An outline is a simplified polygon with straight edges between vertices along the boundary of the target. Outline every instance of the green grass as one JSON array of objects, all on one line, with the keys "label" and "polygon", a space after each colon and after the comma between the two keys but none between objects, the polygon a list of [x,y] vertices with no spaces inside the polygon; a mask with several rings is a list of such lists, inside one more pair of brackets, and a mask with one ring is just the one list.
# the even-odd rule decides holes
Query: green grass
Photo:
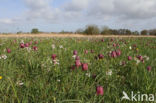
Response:
[{"label": "green grass", "polygon": [[[138,91],[143,94],[155,94],[156,92],[156,39],[152,38],[128,38],[122,39],[116,38],[112,43],[109,38],[105,39],[102,43],[101,39],[63,38],[65,39],[57,38],[22,38],[18,39],[16,38],[8,39],[0,39],[0,55],[6,55],[8,59],[0,59],[0,75],[2,78],[0,81],[0,103],[130,103],[125,100],[121,101],[122,93],[124,91],[129,94],[133,91],[137,93]],[[71,66],[74,65],[75,61],[73,57],[73,50],[77,50],[80,57],[81,63],[88,63],[88,71],[82,71],[81,67],[71,71]],[[19,45],[22,39],[25,43],[33,41],[33,44],[29,47],[36,46],[38,47],[38,51],[31,50],[29,53],[27,48],[21,49]],[[120,57],[114,58],[110,57],[108,53],[119,48],[122,52]],[[144,59],[144,63],[140,62],[138,65],[134,59],[138,55],[145,56],[149,57],[149,60]],[[104,95],[99,97],[96,93],[96,87],[100,85],[104,90]],[[51,54],[56,54],[59,61],[59,65],[54,65],[51,58]],[[104,59],[99,60],[95,59],[95,56],[98,56],[100,53],[104,55]],[[113,43],[116,43],[120,44],[120,47],[112,47]],[[6,53],[6,48],[11,48],[11,53]],[[149,65],[153,68],[150,72],[146,69]],[[130,61],[128,61],[128,56],[132,56],[134,58]],[[123,60],[127,63],[124,66],[120,65]],[[113,75],[107,75],[107,72],[111,70]],[[83,52],[88,49],[89,53],[87,55]],[[55,49],[52,49],[52,44],[55,44]],[[135,48],[132,47],[135,43],[138,46]],[[38,41],[38,44],[34,44],[34,40],[35,41]],[[94,50],[94,53],[91,53],[90,50]],[[96,75],[96,78],[93,78],[92,75]],[[59,48],[62,44],[63,48]],[[129,49],[130,45],[132,48],[131,50]],[[91,76],[85,75],[87,74]]]}]

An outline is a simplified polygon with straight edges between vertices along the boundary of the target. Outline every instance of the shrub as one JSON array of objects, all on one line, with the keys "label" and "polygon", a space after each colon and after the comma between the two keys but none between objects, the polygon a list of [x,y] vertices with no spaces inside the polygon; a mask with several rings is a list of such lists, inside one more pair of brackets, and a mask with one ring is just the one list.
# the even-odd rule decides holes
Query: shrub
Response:
[{"label": "shrub", "polygon": [[79,29],[74,33],[79,34],[83,34],[84,32],[84,30],[83,29]]},{"label": "shrub", "polygon": [[156,35],[156,29],[151,29],[153,30],[149,30],[149,34],[152,35]]},{"label": "shrub", "polygon": [[147,30],[142,30],[141,33],[141,35],[147,35],[148,30],[147,32]]},{"label": "shrub", "polygon": [[88,35],[100,34],[100,30],[99,30],[98,26],[94,25],[88,25],[85,30],[84,33]]},{"label": "shrub", "polygon": [[32,29],[31,33],[34,34],[38,34],[39,32],[40,31],[36,28]]},{"label": "shrub", "polygon": [[112,34],[110,29],[108,28],[110,27],[104,26],[102,29],[101,34],[106,35]]}]

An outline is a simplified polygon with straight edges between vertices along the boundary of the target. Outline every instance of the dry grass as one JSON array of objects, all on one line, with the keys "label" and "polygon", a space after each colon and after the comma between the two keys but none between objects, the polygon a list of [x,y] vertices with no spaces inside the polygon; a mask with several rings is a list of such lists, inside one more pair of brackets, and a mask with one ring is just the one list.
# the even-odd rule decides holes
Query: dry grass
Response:
[{"label": "dry grass", "polygon": [[16,37],[14,38],[18,37],[16,38],[27,37],[58,37],[62,38],[71,37],[79,37],[77,38],[84,37],[95,38],[99,38],[103,37],[106,38],[111,37],[115,37],[119,38],[122,37],[120,38],[127,37],[135,37],[133,38],[138,37],[150,37],[155,38],[156,36],[142,36],[128,35],[123,35],[125,36],[121,35],[89,35],[75,34],[2,34],[1,33],[0,38],[4,37],[5,38],[12,38]]}]

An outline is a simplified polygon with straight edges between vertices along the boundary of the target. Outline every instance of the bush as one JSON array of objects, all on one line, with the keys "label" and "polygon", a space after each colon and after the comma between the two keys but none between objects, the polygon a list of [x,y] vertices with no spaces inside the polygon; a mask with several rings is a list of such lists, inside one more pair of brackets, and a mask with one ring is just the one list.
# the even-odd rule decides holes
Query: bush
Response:
[{"label": "bush", "polygon": [[103,35],[107,35],[112,34],[110,29],[108,28],[110,27],[104,26],[102,29],[101,34]]},{"label": "bush", "polygon": [[88,25],[85,30],[84,33],[88,35],[100,34],[100,30],[99,30],[98,26],[94,25]]},{"label": "bush", "polygon": [[84,32],[84,30],[83,29],[79,29],[74,33],[79,34],[83,34]]},{"label": "bush", "polygon": [[156,29],[152,29],[154,30],[149,30],[149,34],[152,35],[156,35]]},{"label": "bush", "polygon": [[34,34],[38,34],[39,32],[40,31],[36,28],[32,29],[31,33]]},{"label": "bush", "polygon": [[147,35],[148,30],[147,32],[147,30],[142,30],[141,33],[141,35]]}]

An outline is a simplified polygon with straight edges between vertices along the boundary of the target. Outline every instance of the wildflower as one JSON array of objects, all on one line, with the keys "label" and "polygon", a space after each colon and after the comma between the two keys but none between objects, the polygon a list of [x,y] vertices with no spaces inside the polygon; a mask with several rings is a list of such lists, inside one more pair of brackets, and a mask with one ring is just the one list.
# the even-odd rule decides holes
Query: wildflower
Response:
[{"label": "wildflower", "polygon": [[111,76],[112,74],[112,70],[108,70],[106,73],[106,75]]},{"label": "wildflower", "polygon": [[62,81],[58,79],[57,82],[58,82]]},{"label": "wildflower", "polygon": [[77,55],[78,53],[75,49],[73,52],[73,55]]},{"label": "wildflower", "polygon": [[76,55],[71,56],[75,59],[76,57]]},{"label": "wildflower", "polygon": [[2,78],[2,76],[0,76],[0,81]]},{"label": "wildflower", "polygon": [[99,54],[98,57],[99,59],[103,59],[104,57],[104,55],[103,54]]},{"label": "wildflower", "polygon": [[7,56],[6,55],[2,55],[1,58],[3,59],[7,59]]},{"label": "wildflower", "polygon": [[77,67],[81,66],[81,64],[80,60],[76,60],[75,63],[76,67],[79,68]]},{"label": "wildflower", "polygon": [[24,48],[25,47],[24,43],[21,43],[20,46],[20,48]]},{"label": "wildflower", "polygon": [[32,41],[31,41],[27,44],[32,45]]},{"label": "wildflower", "polygon": [[104,39],[103,39],[100,41],[104,42]]},{"label": "wildflower", "polygon": [[104,94],[103,87],[102,86],[98,86],[97,88],[96,86],[96,91],[97,95],[103,95]]},{"label": "wildflower", "polygon": [[91,76],[90,73],[86,73],[86,76],[90,77]]},{"label": "wildflower", "polygon": [[143,57],[139,55],[139,56],[136,57],[141,61],[143,60]]},{"label": "wildflower", "polygon": [[34,44],[38,44],[38,41],[35,41]]},{"label": "wildflower", "polygon": [[20,81],[19,80],[16,84],[20,86],[22,86],[24,83]]},{"label": "wildflower", "polygon": [[27,43],[26,42],[25,47],[29,47],[29,43]]},{"label": "wildflower", "polygon": [[55,55],[57,54],[52,54],[52,56],[51,56],[53,60],[55,60],[57,56]]},{"label": "wildflower", "polygon": [[128,59],[129,61],[133,59],[132,58],[131,56],[128,56]]},{"label": "wildflower", "polygon": [[35,45],[33,48],[34,51],[37,51],[38,49]]},{"label": "wildflower", "polygon": [[92,78],[95,79],[97,75],[95,73],[94,75],[93,73]]},{"label": "wildflower", "polygon": [[60,44],[59,48],[63,48],[62,44],[61,46]]},{"label": "wildflower", "polygon": [[149,59],[149,57],[145,55],[145,56],[142,57],[145,58],[147,62]]},{"label": "wildflower", "polygon": [[11,49],[7,49],[7,53],[11,53]]},{"label": "wildflower", "polygon": [[51,47],[53,48],[51,49],[55,49],[55,45],[53,43]]},{"label": "wildflower", "polygon": [[114,42],[113,47],[116,47],[116,44]]},{"label": "wildflower", "polygon": [[28,47],[26,48],[29,53],[31,50],[31,49],[32,48]]},{"label": "wildflower", "polygon": [[121,54],[121,50],[117,50],[115,51],[117,56],[120,56]]},{"label": "wildflower", "polygon": [[71,67],[72,70],[75,70],[75,67],[77,66],[73,65]]},{"label": "wildflower", "polygon": [[22,41],[19,43],[24,44],[24,40],[20,40]]},{"label": "wildflower", "polygon": [[88,65],[89,64],[86,63],[82,64],[82,69],[83,71],[87,71],[88,69]]},{"label": "wildflower", "polygon": [[94,53],[94,50],[91,50],[91,53]]},{"label": "wildflower", "polygon": [[77,60],[80,60],[80,57],[78,56],[77,55],[75,59]]},{"label": "wildflower", "polygon": [[111,52],[111,57],[116,58],[117,56],[116,52],[114,51]]},{"label": "wildflower", "polygon": [[129,49],[131,50],[132,48],[130,45]]},{"label": "wildflower", "polygon": [[151,71],[152,67],[151,69],[151,66],[148,66],[147,69],[149,71]]},{"label": "wildflower", "polygon": [[88,54],[88,50],[84,50],[86,51],[83,53]]},{"label": "wildflower", "polygon": [[55,64],[59,65],[59,60],[55,59],[54,61],[53,59],[54,65],[57,65]]}]

